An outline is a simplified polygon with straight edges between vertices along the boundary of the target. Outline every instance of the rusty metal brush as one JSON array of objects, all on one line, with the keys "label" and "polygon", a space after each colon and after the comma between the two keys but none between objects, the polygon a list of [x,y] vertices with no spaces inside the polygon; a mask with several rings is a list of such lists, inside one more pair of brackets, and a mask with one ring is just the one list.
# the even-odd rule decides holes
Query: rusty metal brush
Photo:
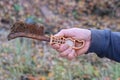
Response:
[{"label": "rusty metal brush", "polygon": [[33,39],[41,41],[46,41],[51,43],[49,44],[63,44],[67,43],[68,45],[74,49],[80,49],[84,47],[85,43],[85,41],[83,40],[79,40],[71,38],[62,37],[58,36],[46,36],[44,32],[44,26],[39,26],[35,24],[30,24],[19,21],[20,22],[17,22],[14,24],[13,25],[11,28],[11,31],[8,36],[8,40],[10,40],[20,37],[24,37]]}]

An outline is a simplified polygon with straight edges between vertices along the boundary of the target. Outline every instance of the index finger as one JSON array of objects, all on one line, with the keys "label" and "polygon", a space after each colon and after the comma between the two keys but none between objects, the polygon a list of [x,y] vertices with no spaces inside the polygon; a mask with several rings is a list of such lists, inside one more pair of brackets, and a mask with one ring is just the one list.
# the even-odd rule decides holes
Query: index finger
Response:
[{"label": "index finger", "polygon": [[55,36],[66,37],[74,37],[73,33],[75,33],[70,30],[72,29],[64,29],[62,30],[56,34],[55,35]]}]

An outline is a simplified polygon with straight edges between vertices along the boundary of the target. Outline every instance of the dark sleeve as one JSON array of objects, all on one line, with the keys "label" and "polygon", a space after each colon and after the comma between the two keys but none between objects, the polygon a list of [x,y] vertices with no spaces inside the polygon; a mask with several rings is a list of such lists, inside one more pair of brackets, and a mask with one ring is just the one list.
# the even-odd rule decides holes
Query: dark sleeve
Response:
[{"label": "dark sleeve", "polygon": [[112,32],[109,30],[91,30],[91,42],[90,47],[88,51],[89,52],[95,52],[98,56],[102,58],[102,57],[106,57],[110,59],[115,61],[120,62],[120,32]]}]

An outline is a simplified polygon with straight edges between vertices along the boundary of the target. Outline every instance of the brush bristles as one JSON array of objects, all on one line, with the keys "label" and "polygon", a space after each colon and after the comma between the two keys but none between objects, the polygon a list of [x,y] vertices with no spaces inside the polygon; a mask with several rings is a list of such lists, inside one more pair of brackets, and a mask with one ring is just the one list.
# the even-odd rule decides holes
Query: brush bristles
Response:
[{"label": "brush bristles", "polygon": [[22,22],[16,22],[11,29],[11,33],[22,32],[26,33],[30,33],[38,35],[44,35],[44,27],[43,26],[39,26],[35,24],[29,24]]}]

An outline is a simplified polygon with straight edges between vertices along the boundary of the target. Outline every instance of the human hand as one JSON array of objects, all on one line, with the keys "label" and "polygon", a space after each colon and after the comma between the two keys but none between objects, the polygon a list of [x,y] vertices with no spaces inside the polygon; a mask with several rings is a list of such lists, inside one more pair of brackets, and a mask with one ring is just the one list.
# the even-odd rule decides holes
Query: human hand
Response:
[{"label": "human hand", "polygon": [[62,36],[60,37],[64,36],[63,37],[71,38],[79,40],[85,40],[85,44],[82,48],[77,50],[76,48],[76,50],[72,48],[67,44],[60,44],[62,45],[54,44],[50,45],[59,52],[61,57],[64,57],[69,59],[70,60],[78,56],[79,55],[83,54],[87,52],[89,48],[91,40],[91,31],[86,29],[74,28],[70,28],[72,29],[64,29],[59,32],[55,35],[53,36]]}]

